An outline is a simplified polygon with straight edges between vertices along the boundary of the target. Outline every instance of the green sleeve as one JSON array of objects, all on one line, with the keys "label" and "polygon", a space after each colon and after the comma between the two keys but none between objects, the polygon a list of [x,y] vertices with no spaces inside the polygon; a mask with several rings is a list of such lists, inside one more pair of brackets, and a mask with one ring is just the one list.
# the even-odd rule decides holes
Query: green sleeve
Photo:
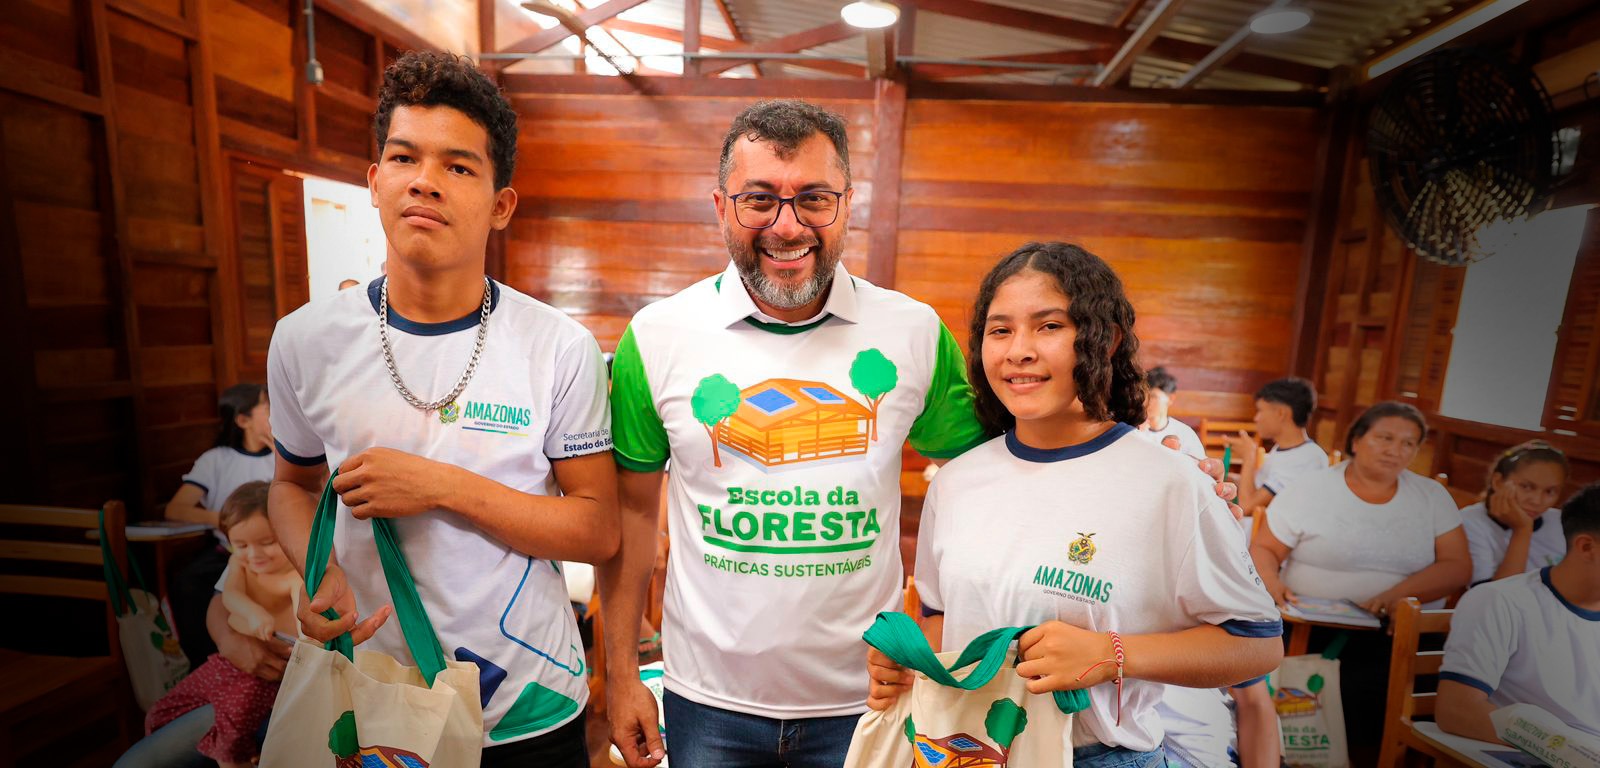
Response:
[{"label": "green sleeve", "polygon": [[936,459],[953,458],[985,441],[987,437],[976,416],[973,393],[968,380],[965,361],[959,346],[948,328],[941,322],[934,370],[923,410],[912,426],[908,437],[912,447],[926,457]]},{"label": "green sleeve", "polygon": [[630,325],[619,341],[612,364],[610,399],[615,462],[625,470],[643,473],[661,471],[669,458],[668,435],[657,411],[646,374],[632,330]]}]

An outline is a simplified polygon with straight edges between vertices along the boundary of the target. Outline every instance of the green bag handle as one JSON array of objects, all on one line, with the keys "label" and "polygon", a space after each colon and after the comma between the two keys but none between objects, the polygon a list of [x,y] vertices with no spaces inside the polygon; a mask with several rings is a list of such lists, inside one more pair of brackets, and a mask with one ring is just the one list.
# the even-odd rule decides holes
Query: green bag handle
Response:
[{"label": "green bag handle", "polygon": [[[447,668],[444,653],[419,596],[390,521],[376,517],[371,522],[380,562],[405,642],[427,683],[431,686],[437,674]],[[313,521],[306,558],[305,583],[308,594],[315,595],[323,579],[332,550],[339,499],[331,485],[338,473],[335,469],[324,489]],[[353,640],[348,632],[325,644],[326,650],[337,651],[353,661]],[[337,620],[339,615],[331,608],[321,613],[326,619]]]},{"label": "green bag handle", "polygon": [[[116,563],[109,547],[105,521],[105,511],[103,507],[98,512],[99,545],[101,550],[103,571],[115,616],[120,617],[134,613],[137,609],[133,601],[128,584]],[[128,553],[128,562],[140,589],[147,593],[153,594],[148,588],[138,565],[137,558]]]},{"label": "green bag handle", "polygon": [[1321,655],[1325,660],[1337,660],[1352,637],[1348,630],[1340,630],[1325,648]]},{"label": "green bag handle", "polygon": [[[917,623],[908,615],[898,612],[881,612],[863,635],[865,641],[902,666],[922,673],[938,684],[969,691],[977,689],[991,682],[1011,656],[1010,648],[1020,635],[1034,627],[1030,626],[1000,628],[988,631],[971,641],[951,666],[945,667],[933,652]],[[1062,713],[1073,714],[1089,708],[1089,696],[1086,690],[1053,691],[1054,701]],[[952,672],[975,664],[975,668],[962,678],[957,678]]]}]

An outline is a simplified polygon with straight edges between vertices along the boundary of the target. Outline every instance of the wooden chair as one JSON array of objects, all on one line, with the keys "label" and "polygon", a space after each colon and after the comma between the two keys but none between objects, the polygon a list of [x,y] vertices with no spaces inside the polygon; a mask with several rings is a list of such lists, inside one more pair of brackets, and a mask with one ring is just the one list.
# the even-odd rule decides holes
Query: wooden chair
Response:
[{"label": "wooden chair", "polygon": [[[1254,421],[1227,421],[1202,418],[1197,433],[1208,456],[1219,458],[1223,455],[1226,438],[1237,436],[1240,431],[1244,431],[1259,442],[1259,437]],[[1235,464],[1242,463],[1243,456],[1234,457]],[[1231,466],[1228,471],[1235,471]]]},{"label": "wooden chair", "polygon": [[1342,451],[1336,449],[1329,454],[1329,466],[1333,466],[1339,464],[1343,459],[1343,455]]},{"label": "wooden chair", "polygon": [[[105,580],[100,544],[87,541],[86,532],[99,528],[99,511],[39,506],[0,505],[0,526],[6,538],[0,541],[0,562],[4,562],[0,593],[100,603],[104,608],[107,655],[89,657],[53,656],[0,649],[0,744],[0,767],[44,759],[55,765],[108,765],[137,738],[140,717],[123,661],[115,616]],[[126,514],[123,503],[111,500],[104,507],[107,543],[118,570],[127,575]],[[102,725],[111,718],[118,730],[112,735]],[[22,621],[14,627],[29,628],[35,622]],[[70,751],[88,755],[66,755]]]},{"label": "wooden chair", "polygon": [[1414,733],[1413,720],[1419,717],[1432,718],[1435,711],[1436,693],[1417,693],[1415,683],[1418,675],[1437,675],[1442,665],[1444,651],[1419,651],[1420,636],[1448,634],[1453,610],[1423,610],[1417,598],[1408,598],[1395,606],[1392,617],[1393,639],[1384,733],[1379,762],[1380,768],[1396,768],[1414,763],[1419,753],[1443,765],[1453,765],[1454,761]]}]

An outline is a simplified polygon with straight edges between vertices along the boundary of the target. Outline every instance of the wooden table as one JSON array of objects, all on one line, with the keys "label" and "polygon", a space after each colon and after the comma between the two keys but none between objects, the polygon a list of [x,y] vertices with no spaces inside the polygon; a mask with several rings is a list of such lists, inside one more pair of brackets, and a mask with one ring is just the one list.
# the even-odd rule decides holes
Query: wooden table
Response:
[{"label": "wooden table", "polygon": [[[1519,751],[1513,746],[1480,741],[1444,732],[1434,722],[1419,722],[1412,725],[1414,734],[1429,745],[1440,751],[1447,759],[1458,765],[1479,768],[1520,768],[1524,766],[1544,766],[1542,762]],[[1510,760],[1500,759],[1497,754],[1509,756]]]},{"label": "wooden table", "polygon": [[1289,632],[1289,640],[1285,655],[1290,657],[1308,654],[1309,642],[1313,627],[1324,627],[1355,632],[1388,632],[1387,627],[1367,627],[1338,623],[1313,621],[1287,615],[1283,615],[1283,621]]}]

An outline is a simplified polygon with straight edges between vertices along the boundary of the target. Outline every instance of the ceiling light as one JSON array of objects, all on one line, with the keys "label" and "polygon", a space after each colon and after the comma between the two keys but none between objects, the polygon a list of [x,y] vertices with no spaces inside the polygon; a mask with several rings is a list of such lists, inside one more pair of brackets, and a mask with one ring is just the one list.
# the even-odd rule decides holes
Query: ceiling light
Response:
[{"label": "ceiling light", "polygon": [[1265,35],[1281,34],[1301,29],[1310,23],[1312,16],[1308,9],[1294,6],[1285,6],[1266,9],[1252,16],[1249,22],[1249,27],[1253,33]]},{"label": "ceiling light", "polygon": [[885,0],[857,0],[841,8],[840,15],[847,24],[858,28],[871,29],[883,28],[896,24],[901,10],[895,5]]}]

